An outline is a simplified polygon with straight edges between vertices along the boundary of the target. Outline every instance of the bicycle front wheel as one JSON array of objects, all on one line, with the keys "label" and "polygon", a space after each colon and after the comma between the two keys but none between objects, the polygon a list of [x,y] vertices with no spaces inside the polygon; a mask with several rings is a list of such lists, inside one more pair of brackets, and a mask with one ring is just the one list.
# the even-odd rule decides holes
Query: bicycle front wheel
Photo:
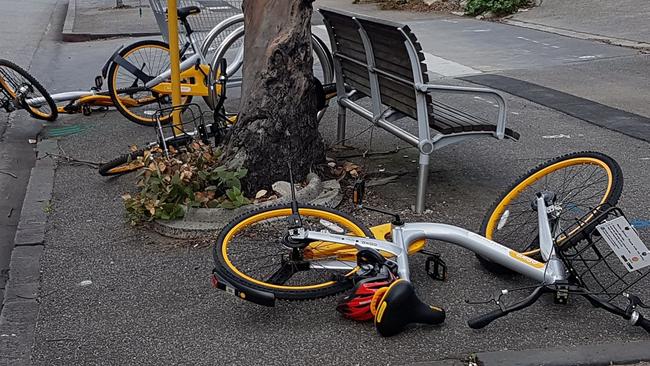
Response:
[{"label": "bicycle front wheel", "polygon": [[[290,205],[274,205],[249,212],[235,219],[222,230],[213,248],[215,266],[218,273],[234,283],[273,293],[277,299],[294,300],[304,300],[324,297],[336,294],[350,288],[353,284],[346,278],[356,273],[356,250],[354,246],[316,241],[309,243],[297,244],[290,241],[287,235],[287,219],[292,213]],[[301,205],[299,209],[304,229],[365,237],[372,237],[371,231],[352,217],[336,210],[318,206]]]},{"label": "bicycle front wheel", "polygon": [[0,108],[3,104],[17,99],[21,107],[27,110],[32,117],[43,120],[50,121],[56,120],[58,113],[56,105],[50,95],[40,83],[31,75],[26,71],[17,65],[7,60],[0,59],[0,91],[2,95],[0,97]]},{"label": "bicycle front wheel", "polygon": [[[116,62],[110,64],[108,75],[108,90],[114,105],[119,112],[133,122],[147,126],[156,126],[154,115],[158,109],[172,107],[171,94],[161,94],[153,91],[145,86],[145,82]],[[169,44],[154,40],[142,40],[134,43],[126,47],[119,52],[120,56],[146,75],[150,77],[155,77],[170,69]],[[160,122],[164,124],[170,122],[171,113],[160,117]],[[181,104],[188,104],[191,100],[191,96],[181,96]]]},{"label": "bicycle front wheel", "polygon": [[[537,212],[533,206],[538,192],[549,192],[555,194],[554,210],[559,210],[557,218],[551,223],[554,234],[558,234],[600,205],[605,204],[615,205],[619,200],[623,187],[623,176],[619,164],[607,155],[596,152],[578,152],[565,155],[546,162],[533,169],[514,183],[493,205],[484,218],[481,229],[481,234],[490,239],[530,257],[539,259],[539,237]],[[490,271],[497,273],[509,273],[508,269],[477,255],[483,266]],[[586,217],[585,224],[589,222],[589,217]],[[556,244],[561,247],[562,242]]]},{"label": "bicycle front wheel", "polygon": [[99,174],[103,176],[113,176],[120,175],[136,171],[144,167],[144,162],[137,158],[144,156],[144,150],[137,150],[137,151],[125,154],[115,159],[100,166],[98,170]]}]

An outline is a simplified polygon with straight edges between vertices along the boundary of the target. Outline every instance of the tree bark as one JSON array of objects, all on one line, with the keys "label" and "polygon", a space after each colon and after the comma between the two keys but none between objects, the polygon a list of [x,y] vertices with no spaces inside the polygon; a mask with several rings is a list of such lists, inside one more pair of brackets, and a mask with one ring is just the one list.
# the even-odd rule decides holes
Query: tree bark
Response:
[{"label": "tree bark", "polygon": [[314,164],[324,161],[324,145],[318,127],[312,67],[311,30],[312,0],[244,0],[243,6],[246,33],[244,45],[244,56],[242,94],[239,117],[227,139],[223,156],[229,167],[242,166],[248,169],[248,174],[243,183],[244,191],[252,195],[259,189],[270,187],[277,180],[288,180],[288,163],[290,163],[296,179],[303,179]]}]

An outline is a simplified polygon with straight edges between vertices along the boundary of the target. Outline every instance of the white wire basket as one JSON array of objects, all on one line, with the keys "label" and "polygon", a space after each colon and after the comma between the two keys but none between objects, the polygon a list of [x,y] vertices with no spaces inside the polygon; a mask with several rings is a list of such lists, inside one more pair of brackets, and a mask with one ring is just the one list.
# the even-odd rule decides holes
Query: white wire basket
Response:
[{"label": "white wire basket", "polygon": [[[189,16],[187,19],[194,32],[194,38],[200,44],[211,29],[224,20],[234,15],[242,14],[242,0],[177,0],[177,7],[198,6],[202,11],[198,14]],[[166,42],[168,42],[167,13],[167,0],[149,0],[154,15],[162,35]],[[179,41],[181,45],[186,42],[185,35],[182,27],[179,27]],[[228,35],[230,31],[225,31],[220,34],[216,41],[218,44],[222,42],[224,37]]]}]

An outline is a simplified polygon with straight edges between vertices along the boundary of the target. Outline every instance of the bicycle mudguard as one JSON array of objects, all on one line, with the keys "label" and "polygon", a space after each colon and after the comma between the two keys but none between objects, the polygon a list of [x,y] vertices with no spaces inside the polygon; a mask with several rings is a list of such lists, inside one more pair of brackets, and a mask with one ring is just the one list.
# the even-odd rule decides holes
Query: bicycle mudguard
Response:
[{"label": "bicycle mudguard", "polygon": [[104,65],[101,70],[101,74],[104,79],[108,78],[107,77],[108,70],[111,63],[119,53],[124,47],[124,45],[120,45],[116,50],[109,58]]},{"label": "bicycle mudguard", "polygon": [[245,286],[239,284],[235,285],[225,279],[217,273],[215,268],[210,279],[212,287],[222,290],[241,299],[247,300],[259,305],[270,307],[274,307],[275,303],[275,298],[274,294],[255,289]]}]

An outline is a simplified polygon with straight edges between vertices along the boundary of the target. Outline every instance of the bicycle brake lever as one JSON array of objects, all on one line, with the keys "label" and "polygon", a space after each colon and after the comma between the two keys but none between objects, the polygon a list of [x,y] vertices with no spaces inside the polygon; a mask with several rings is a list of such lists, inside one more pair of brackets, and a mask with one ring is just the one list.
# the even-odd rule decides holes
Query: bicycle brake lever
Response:
[{"label": "bicycle brake lever", "polygon": [[641,299],[638,296],[630,294],[624,294],[624,296],[628,299],[629,303],[628,307],[626,308],[626,312],[627,314],[631,314],[636,308],[636,307],[640,307],[646,309],[650,309],[650,306],[643,303]]}]

